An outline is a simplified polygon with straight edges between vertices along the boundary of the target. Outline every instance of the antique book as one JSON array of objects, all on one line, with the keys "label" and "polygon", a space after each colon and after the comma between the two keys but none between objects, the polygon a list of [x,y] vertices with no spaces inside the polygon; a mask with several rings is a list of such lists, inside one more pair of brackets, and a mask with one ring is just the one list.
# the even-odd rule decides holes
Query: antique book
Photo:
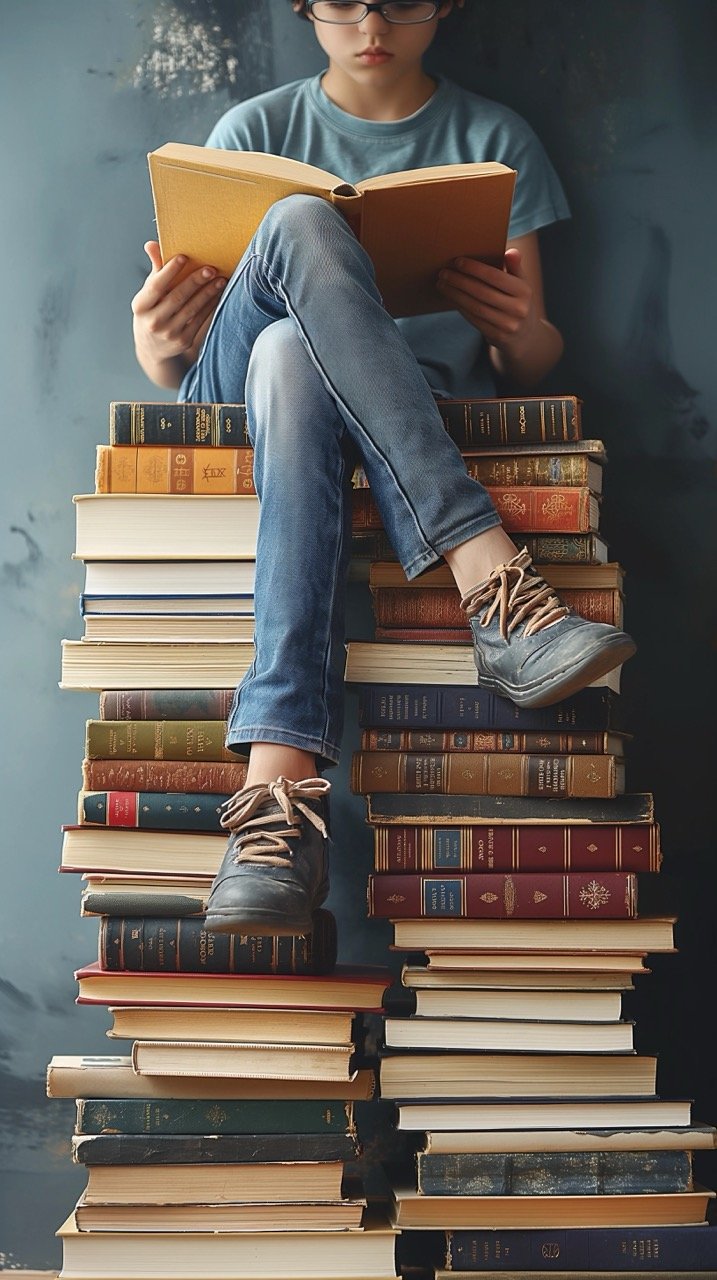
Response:
[{"label": "antique book", "polygon": [[87,759],[137,758],[141,759],[202,760],[236,762],[237,756],[225,746],[226,724],[224,720],[203,721],[197,720],[125,720],[89,719],[85,726],[85,755]]},{"label": "antique book", "polygon": [[76,534],[73,558],[85,560],[119,559],[128,560],[254,559],[260,502],[255,495],[113,493],[75,494]]},{"label": "antique book", "polygon": [[[554,589],[562,594],[565,589],[578,589],[585,590],[600,589],[623,590],[625,571],[617,561],[593,565],[571,564],[550,564],[537,566],[540,572]],[[398,561],[379,561],[371,564],[369,572],[369,587],[372,593],[390,588],[409,590],[420,595],[424,590],[450,588],[458,595],[458,590],[449,567],[442,562],[416,578],[409,580]]]},{"label": "antique book", "polygon": [[634,918],[637,914],[638,896],[636,874],[628,872],[539,872],[509,873],[480,871],[471,873],[434,875],[377,873],[368,877],[367,902],[369,917],[400,918],[527,919],[539,918],[556,919]]},{"label": "antique book", "polygon": [[384,1019],[385,1044],[387,1049],[483,1052],[500,1053],[504,1052],[629,1053],[633,1051],[633,1025],[629,1021],[603,1022],[568,1022],[517,1020],[506,1017],[478,1018],[459,1016],[453,1018],[414,1016],[398,1018],[389,1016]]},{"label": "antique book", "polygon": [[92,691],[125,688],[134,684],[137,688],[216,687],[238,683],[254,659],[254,646],[252,641],[193,641],[189,642],[149,641],[142,642],[73,640],[66,639],[61,642],[62,650],[60,688]]},{"label": "antique book", "polygon": [[[351,641],[346,645],[347,657],[344,676],[347,683],[396,685],[400,684],[469,686],[477,683],[473,646],[469,644],[395,644],[384,641]],[[615,694],[620,692],[620,665],[588,687],[612,690]],[[432,728],[441,725],[439,721],[433,723]]]},{"label": "antique book", "polygon": [[[72,1159],[87,1166],[161,1166],[183,1164],[191,1166],[262,1162],[280,1165],[309,1162],[348,1162],[360,1158],[361,1148],[355,1133],[293,1132],[291,1119],[286,1119],[287,1132],[264,1134],[215,1133],[207,1120],[201,1134],[184,1133],[106,1132],[95,1135],[76,1135],[72,1137]],[[204,1102],[205,1113],[224,1112],[229,1104]],[[120,1102],[139,1102],[153,1110],[158,1110],[156,1100],[112,1100],[114,1110]],[[290,1106],[301,1107],[302,1103],[292,1102]]]},{"label": "antique book", "polygon": [[277,1043],[287,1040],[295,1044],[350,1044],[353,1039],[355,1016],[351,1010],[323,1010],[271,1008],[201,1008],[166,1006],[109,1006],[112,1024],[106,1033],[110,1038],[159,1040],[242,1041]]},{"label": "antique book", "polygon": [[229,794],[193,793],[160,793],[156,792],[107,790],[89,791],[81,790],[78,794],[78,823],[111,827],[163,830],[221,832],[220,819],[223,807],[230,798]]},{"label": "antique book", "polygon": [[273,1081],[268,1084],[261,1080],[204,1077],[203,1079],[152,1077],[138,1077],[133,1070],[130,1057],[125,1055],[86,1056],[76,1055],[54,1055],[47,1068],[47,1095],[54,1098],[139,1099],[147,1100],[186,1099],[219,1101],[236,1100],[263,1100],[268,1103],[278,1100],[301,1100],[310,1099],[333,1100],[339,1105],[350,1100],[371,1100],[375,1089],[375,1072],[369,1068],[361,1068],[350,1082]]},{"label": "antique book", "polygon": [[494,753],[358,751],[352,755],[351,788],[354,793],[428,793],[518,796],[612,797],[624,791],[624,760],[620,755],[563,755]]},{"label": "antique book", "polygon": [[62,829],[61,870],[68,872],[116,872],[131,871],[147,873],[158,872],[215,875],[223,858],[227,842],[226,836],[219,832],[179,830],[175,831],[160,831],[137,828],[102,827],[88,824],[65,824]]},{"label": "antique book", "polygon": [[607,1134],[636,1127],[657,1134],[668,1128],[688,1128],[691,1124],[691,1100],[665,1099],[654,1096],[585,1096],[572,1099],[549,1097],[529,1098],[516,1093],[514,1097],[501,1101],[470,1099],[454,1102],[449,1098],[426,1102],[421,1099],[397,1104],[397,1129],[409,1131],[430,1132],[433,1140],[439,1141],[439,1134],[454,1134],[459,1141],[471,1142],[471,1134],[480,1135],[488,1145],[504,1133],[511,1142],[517,1131],[552,1131],[555,1141],[561,1141],[567,1130],[599,1129]]},{"label": "antique book", "polygon": [[[520,446],[485,445],[480,451],[462,449],[463,460],[469,475],[487,487],[540,486],[558,486],[583,485],[596,494],[602,491],[604,465],[607,461],[604,443],[597,439],[537,443],[518,441]],[[353,473],[352,482],[354,488],[369,488],[369,483],[364,468],[360,465]],[[438,403],[439,411],[446,402],[441,399]]]},{"label": "antique book", "polygon": [[[391,638],[390,632],[407,640],[420,638],[409,633],[416,631],[454,631],[466,642],[470,641],[468,620],[460,605],[460,594],[455,586],[376,587],[372,589],[372,601],[377,628],[377,638]],[[624,611],[622,591],[612,588],[563,588],[558,591],[562,601],[576,613],[590,621],[603,622],[622,627]],[[542,576],[549,580],[547,571]]]},{"label": "antique book", "polygon": [[487,1196],[423,1196],[404,1186],[393,1188],[392,1222],[400,1228],[451,1229],[466,1227],[516,1228],[529,1226],[550,1227],[605,1225],[634,1227],[639,1225],[676,1224],[692,1224],[704,1221],[715,1192],[702,1188],[673,1192],[602,1194]]},{"label": "antique book", "polygon": [[479,753],[483,752],[521,754],[605,754],[623,756],[628,735],[600,731],[586,732],[569,732],[530,730],[523,732],[479,730],[392,730],[377,728],[363,730],[359,749],[364,752],[394,752]]},{"label": "antique book", "polygon": [[148,159],[159,242],[164,262],[181,252],[189,259],[184,275],[198,264],[211,263],[222,276],[230,277],[267,210],[286,195],[302,193],[324,198],[342,212],[373,263],[382,300],[392,315],[401,316],[451,310],[453,305],[438,292],[435,282],[440,269],[462,254],[497,265],[503,262],[516,172],[501,163],[449,164],[386,174],[351,185],[325,170],[290,158],[249,151],[237,152],[170,142],[150,153]]},{"label": "antique book", "polygon": [[467,1052],[441,1053],[412,1051],[382,1055],[379,1072],[381,1097],[399,1101],[433,1099],[437,1100],[542,1099],[641,1097],[654,1095],[657,1058],[633,1053]]},{"label": "antique book", "polygon": [[[82,783],[84,792],[155,793],[162,797],[167,793],[206,793],[213,796],[233,794],[245,784],[247,764],[239,760],[232,762],[100,759],[96,760],[84,759],[82,763]],[[137,823],[141,827],[151,824]]]},{"label": "antique book", "polygon": [[[599,524],[600,510],[599,497],[583,486],[515,486],[511,487],[488,487],[488,492],[507,532],[575,534],[597,532]],[[353,532],[382,528],[382,519],[370,489],[354,489],[352,493],[352,528]]]},{"label": "antique book", "polygon": [[687,1191],[692,1189],[692,1154],[686,1150],[653,1150],[647,1151],[601,1150],[597,1151],[559,1151],[492,1153],[448,1153],[418,1152],[415,1157],[415,1188],[421,1195],[448,1196],[491,1195],[508,1196],[613,1195]]},{"label": "antique book", "polygon": [[527,970],[479,967],[480,962],[489,957],[479,956],[477,965],[469,952],[466,968],[441,967],[437,964],[405,963],[401,970],[401,985],[409,991],[426,999],[431,993],[440,994],[450,1009],[452,999],[462,996],[474,997],[487,996],[528,997],[533,994],[545,993],[548,997],[557,993],[564,997],[572,994],[588,999],[600,992],[618,993],[634,989],[633,972],[647,972],[638,965],[623,971],[604,968],[592,970],[539,968]]},{"label": "antique book", "polygon": [[[600,565],[609,561],[609,546],[598,533],[576,533],[572,534],[548,533],[520,533],[514,531],[511,535],[516,547],[527,549],[535,565],[540,564],[542,569],[548,564],[571,566],[578,565]],[[367,568],[360,568],[366,561],[398,559],[384,529],[355,531],[352,536],[351,553],[356,563],[354,567],[355,576],[363,580],[367,575]]]},{"label": "antique book", "polygon": [[78,983],[77,1003],[115,1006],[168,1005],[202,1006],[221,1005],[230,1008],[276,1006],[298,1008],[363,1011],[374,1011],[382,1007],[384,992],[393,980],[390,971],[379,966],[336,965],[328,972],[312,972],[310,965],[310,955],[304,938],[276,937],[245,938],[241,935],[236,935],[238,946],[249,945],[252,967],[244,973],[185,973],[173,971],[148,972],[106,971],[96,963],[78,969],[74,975]]},{"label": "antique book", "polygon": [[206,1135],[247,1136],[252,1140],[262,1136],[283,1137],[288,1134],[296,1135],[337,1136],[354,1133],[353,1102],[338,1103],[330,1099],[314,1099],[268,1102],[253,1099],[226,1101],[218,1107],[215,1099],[107,1098],[77,1098],[75,1134],[87,1136],[199,1136]]},{"label": "antique book", "polygon": [[674,952],[674,933],[675,917],[642,916],[634,919],[415,919],[396,919],[394,923],[394,942],[397,947],[410,951],[428,949],[531,951],[601,951]]},{"label": "antique book", "polygon": [[143,917],[169,917],[204,916],[213,879],[212,875],[187,874],[183,876],[167,872],[156,874],[140,872],[123,874],[85,872],[82,876],[84,884],[80,901],[80,916]]},{"label": "antique book", "polygon": [[270,1200],[265,1202],[175,1205],[86,1205],[81,1197],[73,1215],[79,1230],[92,1233],[119,1231],[157,1233],[177,1232],[181,1239],[187,1232],[225,1233],[236,1231],[252,1232],[324,1230],[328,1234],[340,1234],[360,1228],[366,1201],[362,1198],[348,1198],[335,1201],[294,1201],[286,1202]]},{"label": "antique book", "polygon": [[450,1155],[476,1153],[529,1153],[540,1156],[557,1152],[568,1153],[585,1152],[634,1154],[650,1153],[659,1158],[669,1151],[682,1153],[697,1150],[713,1150],[717,1144],[717,1131],[714,1126],[699,1124],[684,1126],[641,1128],[630,1127],[624,1125],[616,1128],[582,1128],[574,1125],[565,1129],[523,1129],[448,1131],[427,1131],[423,1151],[427,1153]]},{"label": "antique book", "polygon": [[113,445],[205,446],[250,446],[246,422],[246,405],[239,404],[183,402],[171,401],[130,402],[112,401],[109,407],[109,442]]},{"label": "antique book", "polygon": [[431,794],[429,798],[423,795],[395,792],[377,792],[366,795],[369,824],[404,826],[410,824],[427,825],[440,823],[448,827],[463,826],[475,822],[504,823],[530,823],[642,824],[655,822],[653,793],[623,793],[612,798],[492,796]]},{"label": "antique book", "polygon": [[139,973],[212,973],[223,974],[264,972],[296,974],[308,973],[327,974],[334,969],[337,953],[337,932],[335,916],[321,907],[313,914],[311,932],[304,935],[249,935],[237,933],[215,933],[207,929],[203,917],[101,917],[99,925],[98,958],[101,970]]},{"label": "antique book", "polygon": [[[661,1276],[666,1280],[679,1276],[689,1280],[697,1280],[697,1274],[717,1272],[717,1230],[701,1225],[600,1227],[539,1229],[453,1230],[446,1232],[444,1266],[451,1272],[466,1274],[498,1271],[508,1279],[526,1271],[536,1278],[551,1275],[567,1277],[577,1271],[596,1277],[635,1274],[645,1278]],[[446,1272],[440,1272],[441,1280],[447,1280]]]},{"label": "antique book", "polygon": [[[218,1164],[213,1162],[188,1167],[186,1163],[164,1164],[159,1175],[155,1168],[138,1165],[93,1165],[88,1168],[87,1182],[82,1194],[82,1205],[173,1205],[224,1204],[232,1202],[261,1203],[271,1199],[291,1201],[336,1200],[341,1198],[342,1163],[336,1162],[299,1164],[292,1162],[269,1163],[259,1161]],[[145,1139],[145,1147],[152,1145]]]},{"label": "antique book", "polygon": [[[481,949],[468,947],[457,950],[446,947],[425,946],[428,969],[451,976],[455,973],[483,973],[485,978],[492,981],[496,974],[503,974],[505,982],[512,974],[515,986],[537,974],[542,981],[549,977],[560,984],[567,975],[582,979],[588,976],[603,978],[606,973],[623,980],[631,975],[651,972],[644,963],[648,951],[631,949],[615,950],[576,950],[527,947],[523,950]],[[390,950],[404,950],[404,947],[392,944]]]},{"label": "antique book", "polygon": [[286,1042],[279,1043],[170,1041],[134,1040],[131,1054],[133,1070],[141,1076],[237,1076],[306,1079],[314,1081],[349,1080],[354,1069],[354,1045],[296,1045]]},{"label": "antique book", "polygon": [[195,1280],[199,1275],[209,1280],[245,1277],[301,1277],[305,1280],[331,1280],[338,1274],[346,1280],[392,1280],[396,1275],[395,1251],[397,1231],[377,1214],[366,1218],[363,1230],[309,1230],[253,1231],[249,1230],[154,1232],[138,1229],[107,1231],[79,1231],[72,1213],[56,1232],[62,1244],[63,1261],[60,1280],[85,1280],[99,1276],[121,1280],[131,1277],[153,1277],[157,1280]]},{"label": "antique book", "polygon": [[95,489],[97,493],[166,493],[255,494],[253,478],[253,449],[249,447],[215,447],[208,451],[205,447],[163,446],[126,446],[98,445],[96,454]]},{"label": "antique book", "polygon": [[472,678],[460,685],[443,687],[440,683],[363,683],[358,690],[358,724],[364,728],[473,730],[570,732],[575,731],[621,731],[620,699],[607,688],[590,687],[567,699],[547,707],[534,709],[519,708],[510,700],[476,685]]},{"label": "antique book", "polygon": [[160,689],[156,690],[132,689],[102,691],[99,700],[99,713],[102,720],[227,720],[235,692],[234,688],[220,689]]},{"label": "antique book", "polygon": [[373,823],[375,872],[403,873],[442,871],[588,872],[607,871],[658,872],[662,862],[659,825],[655,824],[581,824],[566,822],[560,824],[532,825],[473,823],[462,826],[442,827],[439,823],[422,825],[384,825]]}]

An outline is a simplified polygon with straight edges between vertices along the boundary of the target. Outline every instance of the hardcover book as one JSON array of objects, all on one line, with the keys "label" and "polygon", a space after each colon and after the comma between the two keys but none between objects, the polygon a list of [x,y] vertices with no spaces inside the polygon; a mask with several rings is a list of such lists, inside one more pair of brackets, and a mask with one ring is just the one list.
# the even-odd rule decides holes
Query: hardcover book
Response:
[{"label": "hardcover book", "polygon": [[253,449],[249,447],[217,447],[210,449],[167,445],[159,447],[97,445],[95,487],[96,493],[170,493],[255,494],[253,478]]},{"label": "hardcover book", "polygon": [[331,1080],[350,1081],[354,1068],[354,1045],[293,1045],[289,1043],[257,1043],[135,1040],[132,1045],[132,1069],[141,1076],[246,1077],[303,1079],[319,1082]]},{"label": "hardcover book", "polygon": [[214,933],[206,929],[203,917],[157,918],[146,917],[101,917],[99,929],[98,950],[100,968],[106,971],[233,974],[238,973],[329,974],[335,966],[337,951],[337,927],[333,913],[320,908],[313,915],[311,932],[304,935],[248,935],[236,933]]},{"label": "hardcover book", "polygon": [[111,1038],[122,1039],[212,1041],[279,1043],[349,1045],[361,1036],[360,1020],[351,1010],[321,1010],[274,1008],[192,1008],[169,1006],[109,1006],[112,1023],[106,1034]]},{"label": "hardcover book", "polygon": [[237,756],[224,745],[227,727],[225,721],[173,720],[169,721],[149,720],[117,720],[98,719],[86,721],[85,736],[85,755],[87,759],[105,759],[122,758],[225,761],[237,763]]},{"label": "hardcover book", "polygon": [[514,1152],[502,1155],[491,1153],[444,1154],[420,1152],[415,1155],[416,1168],[415,1187],[419,1194],[433,1196],[507,1196],[616,1195],[687,1191],[692,1189],[692,1161],[690,1152],[681,1150],[653,1150],[645,1151]]},{"label": "hardcover book", "polygon": [[62,642],[61,688],[97,691],[126,688],[134,684],[139,688],[205,687],[210,689],[238,683],[254,659],[254,646],[252,641],[195,641],[189,642],[147,641],[143,642],[72,640],[66,639]]},{"label": "hardcover book", "polygon": [[152,690],[131,688],[131,689],[102,691],[99,700],[99,712],[101,720],[227,720],[235,692],[234,688],[218,689],[162,689]]},{"label": "hardcover book", "polygon": [[393,1188],[392,1222],[399,1227],[425,1229],[472,1227],[552,1227],[604,1225],[630,1227],[660,1224],[692,1224],[705,1221],[710,1202],[716,1196],[713,1191],[701,1188],[678,1192],[665,1192],[610,1194],[487,1196],[423,1196],[405,1187]]},{"label": "hardcover book", "polygon": [[89,560],[113,559],[154,561],[161,559],[250,559],[255,558],[259,508],[259,499],[254,495],[231,496],[194,494],[99,493],[75,495],[76,531],[74,558]]},{"label": "hardcover book", "polygon": [[[429,1154],[449,1156],[485,1153],[532,1153],[533,1159],[553,1153],[601,1153],[615,1157],[618,1153],[628,1158],[655,1156],[659,1162],[669,1152],[684,1153],[702,1149],[712,1151],[717,1144],[715,1126],[695,1124],[684,1128],[679,1126],[646,1128],[623,1127],[611,1128],[526,1129],[509,1130],[427,1131],[423,1151]],[[601,1104],[592,1104],[595,1109]]]},{"label": "hardcover book", "polygon": [[221,832],[220,819],[223,807],[230,798],[230,794],[184,793],[166,793],[110,790],[94,791],[79,790],[78,799],[78,823],[111,827],[162,830]]},{"label": "hardcover book", "polygon": [[373,262],[383,302],[392,315],[401,316],[451,310],[451,304],[436,290],[435,281],[440,268],[462,254],[495,264],[503,262],[516,172],[501,163],[483,162],[429,167],[370,178],[353,186],[325,170],[289,158],[248,151],[237,152],[168,142],[148,155],[158,235],[163,262],[182,252],[190,261],[185,273],[202,263],[212,263],[220,274],[230,278],[266,211],[286,195],[301,193],[319,196],[339,208]]},{"label": "hardcover book", "polygon": [[441,871],[568,872],[624,871],[637,872],[659,872],[662,861],[658,824],[586,824],[565,822],[561,824],[533,825],[473,823],[462,826],[441,827],[437,822],[433,825],[394,825],[373,823],[375,872],[407,873]]},{"label": "hardcover book", "polygon": [[361,682],[358,691],[358,723],[363,728],[479,730],[515,731],[619,731],[624,727],[621,723],[619,697],[605,687],[589,687],[568,699],[544,708],[520,709],[509,699],[479,687],[472,677],[459,685],[445,687],[438,682],[412,683],[394,681],[383,683]]},{"label": "hardcover book", "polygon": [[461,1100],[605,1098],[654,1096],[657,1059],[629,1053],[558,1053],[554,1052],[492,1053],[438,1053],[412,1051],[383,1056],[380,1063],[380,1091],[382,1097],[401,1101],[434,1099]]},{"label": "hardcover book", "polygon": [[496,1053],[505,1052],[630,1053],[634,1049],[632,1023],[625,1021],[592,1023],[513,1020],[506,1018],[472,1019],[464,1015],[452,1019],[409,1016],[401,1018],[387,1016],[384,1024],[386,1049],[488,1052]]},{"label": "hardcover book", "polygon": [[[291,1121],[287,1121],[287,1132],[266,1134],[239,1134],[209,1132],[212,1125],[207,1125],[201,1135],[182,1133],[173,1134],[107,1133],[91,1136],[76,1135],[72,1139],[72,1156],[74,1161],[90,1167],[127,1165],[156,1167],[161,1165],[160,1180],[167,1164],[185,1164],[191,1166],[210,1164],[215,1165],[262,1162],[278,1165],[297,1164],[301,1167],[308,1162],[345,1162],[357,1160],[362,1152],[354,1133],[295,1133],[290,1131]],[[225,1110],[214,1102],[211,1108],[213,1112]],[[293,1101],[292,1106],[302,1105]]]},{"label": "hardcover book", "polygon": [[664,1275],[666,1280],[674,1273],[688,1277],[717,1268],[717,1229],[698,1225],[663,1226],[649,1225],[641,1228],[631,1224],[621,1228],[606,1227],[563,1229],[450,1230],[446,1234],[444,1265],[452,1272],[497,1272],[501,1274],[528,1271],[533,1275],[551,1274],[562,1275],[575,1271],[601,1275],[603,1270],[618,1274]]},{"label": "hardcover book", "polygon": [[240,404],[181,402],[130,402],[112,401],[109,407],[109,441],[113,445],[210,446],[250,446],[246,422],[246,405]]},{"label": "hardcover book", "polygon": [[642,916],[635,919],[452,919],[396,919],[394,923],[394,941],[396,946],[409,951],[433,948],[462,950],[549,951],[598,951],[673,952],[675,917]]},{"label": "hardcover book", "polygon": [[486,752],[475,753],[370,752],[358,751],[352,757],[351,788],[356,793],[402,793],[525,796],[612,797],[624,791],[624,760],[612,755],[561,755],[496,753]]},{"label": "hardcover book", "polygon": [[646,1132],[653,1130],[657,1135],[667,1127],[686,1128],[691,1124],[691,1101],[682,1099],[664,1099],[653,1096],[585,1096],[572,1099],[549,1097],[526,1098],[517,1092],[503,1101],[468,1099],[456,1102],[449,1098],[427,1102],[420,1100],[399,1103],[397,1125],[399,1130],[426,1132],[437,1138],[439,1133],[460,1135],[467,1142],[472,1133],[481,1134],[487,1144],[504,1132],[512,1142],[516,1131],[553,1131],[553,1139],[560,1141],[569,1129],[588,1130],[599,1129],[608,1134],[638,1126]]},{"label": "hardcover book", "polygon": [[78,1098],[75,1134],[88,1137],[99,1136],[112,1137],[148,1135],[154,1137],[218,1135],[248,1137],[252,1141],[264,1136],[283,1137],[289,1134],[333,1137],[354,1133],[353,1102],[343,1103],[324,1098],[286,1101],[278,1100],[270,1104],[260,1100],[226,1100],[221,1107],[211,1099],[106,1098]]},{"label": "hardcover book", "polygon": [[[597,532],[599,524],[600,509],[598,496],[583,486],[514,486],[509,488],[490,486],[487,490],[507,532],[571,534]],[[369,489],[352,490],[352,531],[380,529],[382,525],[381,515]]]},{"label": "hardcover book", "polygon": [[640,824],[653,823],[655,817],[652,793],[628,793],[609,798],[527,797],[432,794],[429,799],[419,794],[377,792],[366,795],[369,824],[387,825],[432,824],[439,822],[447,827],[462,826],[475,822],[506,823],[535,823]]},{"label": "hardcover book", "polygon": [[[82,780],[84,793],[104,793],[131,797],[140,793],[153,794],[154,798],[146,803],[155,814],[168,793],[180,795],[195,793],[213,797],[230,796],[245,785],[247,766],[245,762],[235,762],[100,759],[96,760],[84,759],[82,763]],[[148,821],[131,820],[132,814],[137,812],[135,800],[131,799],[113,801],[112,811],[115,816],[125,815],[125,821],[109,822],[103,825],[160,829],[160,823],[149,820],[149,808],[143,810],[148,817]],[[169,822],[162,829],[180,829],[179,825]],[[172,804],[171,796],[167,803]]]},{"label": "hardcover book", "polygon": [[495,872],[436,875],[378,873],[369,876],[367,894],[369,916],[393,919],[406,918],[451,918],[511,920],[521,921],[536,918],[551,920],[593,920],[597,918],[634,918],[637,913],[637,876],[628,872],[588,873],[571,871],[567,873],[536,872],[510,874]]},{"label": "hardcover book", "polygon": [[[472,645],[412,644],[396,644],[384,641],[351,641],[346,645],[347,657],[344,677],[347,683],[365,684],[369,683],[466,686],[476,683],[476,670]],[[620,665],[603,676],[589,688],[611,689],[615,694],[620,692]],[[441,720],[432,722],[432,728],[441,725]]]}]

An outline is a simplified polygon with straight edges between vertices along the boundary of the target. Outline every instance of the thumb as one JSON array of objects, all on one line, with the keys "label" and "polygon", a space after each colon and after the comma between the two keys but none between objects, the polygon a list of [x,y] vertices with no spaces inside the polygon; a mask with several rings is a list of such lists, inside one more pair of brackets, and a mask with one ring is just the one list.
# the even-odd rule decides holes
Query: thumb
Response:
[{"label": "thumb", "polygon": [[163,264],[159,243],[156,241],[149,241],[144,244],[144,249],[150,260],[153,273],[159,271]]},{"label": "thumb", "polygon": [[512,247],[506,250],[504,258],[504,266],[505,270],[509,275],[523,279],[522,260],[521,253],[519,249]]}]

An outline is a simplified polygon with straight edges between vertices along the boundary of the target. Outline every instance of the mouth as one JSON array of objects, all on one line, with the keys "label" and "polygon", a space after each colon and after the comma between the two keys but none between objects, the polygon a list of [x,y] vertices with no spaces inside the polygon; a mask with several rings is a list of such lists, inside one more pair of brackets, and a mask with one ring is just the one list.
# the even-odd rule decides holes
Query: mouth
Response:
[{"label": "mouth", "polygon": [[393,55],[387,50],[380,46],[370,46],[359,52],[356,56],[359,60],[367,63],[382,62],[390,59]]}]

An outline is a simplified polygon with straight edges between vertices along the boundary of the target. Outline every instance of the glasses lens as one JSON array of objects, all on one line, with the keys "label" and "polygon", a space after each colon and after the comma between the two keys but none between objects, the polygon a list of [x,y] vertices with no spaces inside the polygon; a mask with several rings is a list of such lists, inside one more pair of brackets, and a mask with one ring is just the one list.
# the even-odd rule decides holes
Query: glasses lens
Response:
[{"label": "glasses lens", "polygon": [[430,20],[436,13],[440,6],[434,3],[422,2],[411,3],[406,0],[395,0],[384,5],[382,10],[387,20],[397,24],[409,24],[418,23]]},{"label": "glasses lens", "polygon": [[348,24],[360,22],[365,15],[366,7],[364,3],[354,3],[343,0],[316,0],[311,6],[311,12],[314,18],[320,21],[338,24],[344,23]]},{"label": "glasses lens", "polygon": [[[361,22],[367,13],[367,5],[363,3],[354,3],[350,0],[314,0],[310,9],[313,17],[319,21],[337,24],[353,24]],[[391,0],[381,6],[381,11],[388,22],[399,24],[410,24],[428,21],[438,12],[440,5],[436,3],[429,3],[425,0],[414,2],[410,0]]]}]

